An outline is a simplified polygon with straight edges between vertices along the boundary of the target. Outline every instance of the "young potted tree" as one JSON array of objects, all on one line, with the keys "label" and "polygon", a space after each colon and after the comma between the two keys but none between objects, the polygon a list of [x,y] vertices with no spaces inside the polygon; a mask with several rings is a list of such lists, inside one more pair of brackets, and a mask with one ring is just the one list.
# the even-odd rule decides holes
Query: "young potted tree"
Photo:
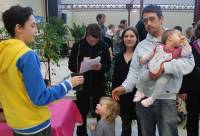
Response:
[{"label": "young potted tree", "polygon": [[[51,84],[51,75],[50,60],[52,60],[52,63],[58,65],[59,67],[59,60],[61,56],[61,52],[64,42],[65,44],[67,40],[68,30],[64,23],[60,18],[54,17],[49,17],[48,21],[46,22],[38,23],[37,25],[37,29],[38,31],[36,36],[34,42],[30,45],[32,49],[34,49],[37,51],[41,58],[41,61],[44,62],[45,65],[48,70],[48,74],[46,72],[45,77],[45,79],[47,75],[49,75],[49,81]],[[51,73],[54,74],[56,73]]]}]

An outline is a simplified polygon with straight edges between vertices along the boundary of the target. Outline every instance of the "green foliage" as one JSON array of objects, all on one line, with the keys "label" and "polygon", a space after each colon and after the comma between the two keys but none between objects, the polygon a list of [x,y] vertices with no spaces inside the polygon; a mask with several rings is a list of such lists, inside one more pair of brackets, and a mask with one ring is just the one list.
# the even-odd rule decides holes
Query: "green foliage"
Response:
[{"label": "green foliage", "polygon": [[86,26],[84,24],[80,25],[78,25],[75,23],[74,22],[72,27],[67,26],[67,27],[69,30],[71,34],[74,38],[75,42],[79,41],[85,34],[86,30]]},{"label": "green foliage", "polygon": [[66,43],[67,38],[68,30],[63,21],[59,18],[54,17],[50,17],[48,21],[49,22],[44,22],[37,24],[38,33],[35,37],[35,39],[33,43],[31,45],[32,48],[37,50],[39,53],[42,60],[51,59],[58,65],[58,62],[60,57],[61,47],[63,43]]},{"label": "green foliage", "polygon": [[0,39],[6,39],[10,36],[6,29],[4,28],[6,27],[1,27],[0,30]]},{"label": "green foliage", "polygon": [[112,79],[114,70],[115,58],[111,63],[111,67],[109,71],[105,74],[106,78],[106,95],[108,96],[112,96]]}]

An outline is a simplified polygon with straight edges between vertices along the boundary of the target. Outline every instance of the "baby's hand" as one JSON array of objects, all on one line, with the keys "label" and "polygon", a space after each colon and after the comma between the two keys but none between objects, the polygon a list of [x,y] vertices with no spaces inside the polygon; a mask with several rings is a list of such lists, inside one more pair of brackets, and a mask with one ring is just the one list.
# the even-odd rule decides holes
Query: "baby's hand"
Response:
[{"label": "baby's hand", "polygon": [[145,63],[143,58],[140,59],[140,64],[144,64]]},{"label": "baby's hand", "polygon": [[93,122],[92,125],[91,123],[89,127],[90,129],[90,130],[94,131],[96,128],[96,126]]},{"label": "baby's hand", "polygon": [[75,77],[71,77],[69,80],[71,83],[73,87],[75,87],[83,83],[84,81],[84,77],[82,76],[73,76]]},{"label": "baby's hand", "polygon": [[188,42],[187,38],[184,36],[182,36],[181,41],[181,45],[186,46],[190,46],[190,44]]}]

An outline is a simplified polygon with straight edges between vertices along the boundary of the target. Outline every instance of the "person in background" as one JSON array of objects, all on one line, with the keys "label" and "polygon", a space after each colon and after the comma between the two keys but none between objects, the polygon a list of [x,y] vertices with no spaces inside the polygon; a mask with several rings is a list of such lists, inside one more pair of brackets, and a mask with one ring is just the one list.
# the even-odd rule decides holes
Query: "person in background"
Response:
[{"label": "person in background", "polygon": [[113,37],[115,30],[115,25],[113,24],[111,24],[107,27],[109,28],[106,33],[106,37],[111,38],[109,39],[113,39]]},{"label": "person in background", "polygon": [[[148,107],[144,107],[140,102],[136,103],[136,114],[140,124],[141,124],[142,134],[144,136],[154,136],[156,133],[156,126],[158,129],[159,136],[178,136],[177,122],[176,99],[176,94],[179,90],[182,82],[182,77],[187,74],[191,72],[194,66],[194,61],[192,53],[190,56],[178,58],[168,62],[164,63],[163,67],[157,75],[149,73],[150,78],[156,80],[164,73],[173,75],[171,79],[162,92],[163,92],[155,101],[152,105]],[[116,88],[112,92],[112,97],[116,100],[120,100],[119,96],[123,94],[131,91],[137,84],[139,76],[143,71],[147,70],[147,67],[139,63],[139,59],[145,54],[150,52],[155,48],[157,44],[161,42],[161,37],[164,31],[162,24],[163,24],[163,15],[160,6],[154,5],[148,5],[143,9],[142,16],[145,27],[148,32],[146,39],[138,43],[133,55],[128,74],[126,80],[122,84],[122,85]],[[155,81],[153,81],[145,85],[144,93],[148,98],[153,91],[155,85]]]},{"label": "person in background", "polygon": [[95,111],[99,116],[100,114],[101,119],[95,124],[91,124],[89,127],[91,132],[91,136],[115,136],[115,120],[117,116],[119,113],[120,109],[118,103],[111,98],[109,97],[102,97],[100,100],[99,104],[96,105],[96,111]]},{"label": "person in background", "polygon": [[[138,34],[136,29],[132,27],[129,27],[125,29],[122,34],[122,51],[116,56],[115,61],[112,80],[112,89],[116,88],[117,87],[122,84],[122,82],[126,79],[129,69],[129,68],[134,51],[139,41],[139,39]],[[137,120],[135,109],[135,103],[132,101],[134,97],[136,90],[136,88],[134,88],[131,92],[121,95],[120,98],[119,102],[120,106],[120,115],[122,122],[122,131],[121,136],[131,136],[132,130],[132,124],[133,120]],[[141,130],[139,126],[141,125],[137,124],[138,126],[138,136],[141,136]]]},{"label": "person in background", "polygon": [[115,30],[115,25],[113,24],[111,24],[107,27],[109,28],[106,33],[106,37],[105,35],[104,40],[107,44],[108,45],[111,59],[112,61],[114,56],[113,55],[113,37]]},{"label": "person in background", "polygon": [[200,106],[200,91],[199,87],[200,75],[200,20],[199,23],[198,21],[194,30],[194,35],[196,39],[192,44],[192,52],[194,56],[195,64],[195,66],[192,72],[189,74],[185,76],[184,75],[182,86],[180,90],[180,95],[179,95],[185,102],[186,100],[187,118],[186,126],[187,132],[187,136],[199,136],[199,124]]},{"label": "person in background", "polygon": [[121,39],[122,36],[123,30],[127,28],[128,26],[127,20],[126,19],[122,19],[120,22],[120,23],[121,28],[119,36]]},{"label": "person in background", "polygon": [[182,27],[180,26],[174,26],[174,30],[175,29],[181,32],[182,34]]},{"label": "person in background", "polygon": [[193,42],[192,41],[193,35],[193,28],[192,27],[188,27],[185,32],[186,33],[186,37],[187,37],[189,43]]},{"label": "person in background", "polygon": [[[98,103],[100,98],[106,94],[105,92],[106,86],[105,73],[108,72],[111,66],[111,61],[108,46],[101,39],[101,30],[98,24],[89,24],[86,29],[86,34],[85,38],[82,39],[73,45],[71,53],[69,59],[69,64],[68,68],[73,72],[75,73],[79,73],[80,65],[83,60],[93,58],[100,56],[101,58],[101,62],[92,66],[92,70],[86,71],[88,72],[83,73],[84,77],[84,82],[81,90],[77,92],[77,105],[81,113],[83,120],[83,125],[77,127],[77,135],[80,136],[88,136],[86,127],[87,123],[87,116],[89,111],[90,105],[90,100],[92,100],[92,105],[96,105]],[[97,116],[97,119],[99,119],[99,116]]]},{"label": "person in background", "polygon": [[136,27],[139,35],[139,41],[141,41],[145,39],[147,35],[147,32],[145,28],[143,20],[140,19],[137,23],[135,27]]},{"label": "person in background", "polygon": [[2,19],[5,27],[8,32],[11,36],[11,39],[0,41],[0,101],[8,126],[12,128],[14,136],[23,136],[27,135],[32,136],[36,136],[40,135],[45,136],[51,136],[51,129],[50,112],[48,109],[47,105],[52,102],[59,99],[63,98],[72,88],[83,83],[83,76],[78,76],[74,77],[50,88],[45,85],[40,69],[40,61],[38,55],[26,45],[33,41],[36,28],[36,24],[32,8],[28,7],[22,7],[18,5],[11,7],[2,14]]},{"label": "person in background", "polygon": [[96,22],[97,20],[99,27],[100,25],[101,33],[101,39],[103,40],[106,34],[107,30],[107,27],[103,24],[105,24],[106,16],[105,14],[97,14],[96,18]]},{"label": "person in background", "polygon": [[118,25],[118,30],[115,31],[114,35],[113,50],[113,54],[114,56],[118,54],[120,51],[121,53],[121,47],[122,37],[122,33],[125,28],[127,28],[128,24],[127,26],[127,20],[123,19],[120,21],[119,27]]}]

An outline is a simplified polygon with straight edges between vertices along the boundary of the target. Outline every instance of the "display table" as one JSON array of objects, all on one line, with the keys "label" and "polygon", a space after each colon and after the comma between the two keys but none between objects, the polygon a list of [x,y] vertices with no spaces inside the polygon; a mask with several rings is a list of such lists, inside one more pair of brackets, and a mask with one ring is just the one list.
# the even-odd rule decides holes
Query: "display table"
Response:
[{"label": "display table", "polygon": [[[52,135],[53,136],[73,136],[75,125],[77,123],[81,124],[83,122],[81,116],[81,115],[76,105],[73,100],[64,98],[66,99],[64,99],[60,100],[49,105],[49,109],[52,115],[51,119]],[[11,128],[8,127],[6,123],[0,123],[0,136],[13,136]]]}]

